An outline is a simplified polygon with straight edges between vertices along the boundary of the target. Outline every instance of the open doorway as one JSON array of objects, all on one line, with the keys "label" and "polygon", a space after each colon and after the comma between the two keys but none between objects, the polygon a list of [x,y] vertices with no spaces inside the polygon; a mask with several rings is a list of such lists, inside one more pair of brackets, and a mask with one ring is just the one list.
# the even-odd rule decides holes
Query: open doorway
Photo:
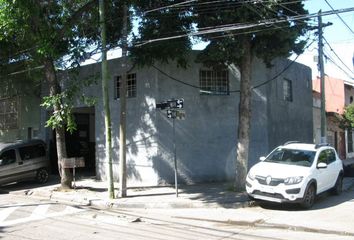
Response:
[{"label": "open doorway", "polygon": [[[67,154],[69,158],[74,157],[83,157],[85,162],[85,167],[76,169],[76,173],[80,176],[96,176],[95,149],[95,119],[94,108],[85,107],[83,108],[75,108],[73,112],[77,128],[73,133],[67,132],[65,134],[66,146],[67,150]],[[57,160],[56,148],[55,139],[55,133],[53,130],[53,137],[51,143],[51,149],[52,173],[58,173]]]}]

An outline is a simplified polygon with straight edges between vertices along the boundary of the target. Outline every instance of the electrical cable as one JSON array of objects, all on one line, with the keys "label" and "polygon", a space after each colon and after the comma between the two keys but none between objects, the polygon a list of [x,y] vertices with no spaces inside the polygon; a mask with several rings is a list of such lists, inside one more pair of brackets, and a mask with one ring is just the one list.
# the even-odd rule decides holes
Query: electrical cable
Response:
[{"label": "electrical cable", "polygon": [[354,77],[351,75],[345,70],[334,61],[329,55],[325,54],[324,53],[325,58],[331,62],[346,75],[351,79],[353,79]]},{"label": "electrical cable", "polygon": [[196,36],[214,33],[229,31],[241,30],[258,27],[263,27],[272,24],[282,23],[286,22],[306,19],[310,18],[314,18],[319,16],[325,16],[335,14],[339,12],[349,12],[354,11],[354,8],[347,8],[345,9],[341,9],[334,11],[327,11],[320,13],[307,14],[296,16],[286,19],[270,19],[261,21],[258,23],[253,23],[241,24],[237,23],[219,26],[215,26],[206,30],[200,30],[193,32],[186,32],[188,33],[172,36],[159,38],[142,41],[141,43],[138,43],[134,46],[142,46],[151,43],[155,42],[175,39],[180,38]]},{"label": "electrical cable", "polygon": [[[349,30],[353,35],[354,33],[354,32],[350,27],[337,12],[336,14],[338,17],[342,22]],[[334,9],[330,3],[326,0],[324,0],[331,9],[334,10]]]},{"label": "electrical cable", "polygon": [[[251,89],[255,89],[267,84],[280,76],[285,72],[294,64],[301,54],[299,54],[295,59],[290,61],[281,71],[276,74],[271,78],[257,85],[251,87]],[[156,69],[159,72],[172,80],[184,85],[201,90],[204,90],[199,86],[198,86],[191,84],[185,82],[181,80],[176,78],[165,72],[156,66],[154,65],[151,66]],[[228,93],[238,93],[241,91],[239,90],[229,90]],[[313,44],[312,43],[316,40],[314,40],[306,46],[305,49],[306,49]],[[211,91],[214,92],[214,93],[219,91]]]},{"label": "electrical cable", "polygon": [[343,65],[344,66],[353,74],[354,73],[353,70],[350,69],[343,61],[334,50],[324,36],[323,39],[329,47],[330,49],[334,54],[337,58]]}]

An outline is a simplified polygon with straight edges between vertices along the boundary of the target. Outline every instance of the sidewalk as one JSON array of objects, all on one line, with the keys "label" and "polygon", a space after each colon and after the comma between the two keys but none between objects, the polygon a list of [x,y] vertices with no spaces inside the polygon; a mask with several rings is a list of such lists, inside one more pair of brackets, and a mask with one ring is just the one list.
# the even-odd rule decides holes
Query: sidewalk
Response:
[{"label": "sidewalk", "polygon": [[[2,191],[5,191],[11,194],[35,197],[39,198],[68,203],[92,206],[103,208],[197,208],[239,208],[251,206],[254,203],[248,199],[246,193],[238,193],[231,191],[231,183],[214,183],[194,185],[183,185],[179,187],[179,194],[176,198],[176,192],[173,186],[143,188],[128,188],[127,194],[126,198],[109,199],[107,189],[106,182],[98,181],[92,178],[88,178],[82,179],[76,182],[76,188],[66,192],[58,191],[60,185],[58,177],[53,176],[51,180],[44,187],[33,183],[31,185],[27,183],[18,184],[2,187]],[[348,191],[354,187],[354,178],[345,178],[343,184],[343,190]],[[115,194],[119,193],[116,188]]]},{"label": "sidewalk", "polygon": [[[107,208],[237,208],[246,207],[251,204],[246,193],[237,193],[230,191],[231,187],[231,183],[216,183],[192,185],[180,185],[177,198],[174,186],[152,187],[128,188],[126,198],[117,198],[112,200],[108,198],[107,186],[106,182],[98,181],[93,178],[86,178],[76,181],[76,188],[65,192],[56,190],[60,187],[58,176],[52,176],[51,180],[44,186],[40,186],[34,183],[31,185],[23,183],[2,187],[2,191],[6,191],[11,194],[29,196],[62,202]],[[119,191],[115,188],[115,196]]]}]

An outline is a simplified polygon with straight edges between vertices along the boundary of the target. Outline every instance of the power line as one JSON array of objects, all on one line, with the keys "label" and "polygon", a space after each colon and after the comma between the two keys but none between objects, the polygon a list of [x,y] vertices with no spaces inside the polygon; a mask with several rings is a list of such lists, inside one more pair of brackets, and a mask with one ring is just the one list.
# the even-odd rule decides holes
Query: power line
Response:
[{"label": "power line", "polygon": [[325,55],[326,59],[330,61],[331,62],[346,75],[351,79],[353,79],[353,76],[351,75],[345,70],[334,61],[329,55]]},{"label": "power line", "polygon": [[348,12],[354,11],[354,8],[348,8],[344,9],[340,9],[332,11],[327,11],[320,13],[307,14],[290,17],[283,19],[277,19],[275,18],[261,21],[257,23],[252,23],[242,24],[236,23],[224,25],[215,26],[202,29],[199,29],[198,31],[172,36],[153,39],[147,40],[140,43],[136,44],[136,46],[142,46],[151,43],[155,42],[175,39],[180,38],[196,36],[214,33],[229,31],[241,30],[258,27],[261,27],[274,24],[287,22],[301,20],[318,17],[319,16],[324,16],[331,15],[339,13]]},{"label": "power line", "polygon": [[163,9],[171,8],[173,7],[182,5],[196,1],[197,0],[188,0],[190,1],[186,1],[178,3],[165,6],[149,10],[145,11],[144,10],[144,14],[156,11],[165,10]]},{"label": "power line", "polygon": [[[294,64],[301,54],[298,54],[295,59],[290,61],[281,71],[276,74],[271,78],[257,85],[250,87],[253,89],[255,89],[267,84],[280,76],[285,72]],[[154,65],[151,66],[154,68],[159,72],[172,80],[184,85],[197,89],[202,90],[204,89],[199,86],[191,84],[172,76],[169,74],[165,72],[156,66]],[[239,90],[230,90],[227,92],[232,93],[238,93],[241,91]],[[312,40],[312,42],[308,44],[305,48],[305,49],[312,45],[312,43],[316,40]],[[211,91],[214,92],[214,93],[219,91]],[[310,38],[306,39],[309,40],[309,39]]]},{"label": "power line", "polygon": [[[354,34],[354,32],[350,27],[337,12],[336,14],[338,17],[342,22],[349,30],[350,32]],[[324,0],[331,9],[334,10],[334,9],[331,5],[327,0]]]},{"label": "power line", "polygon": [[350,69],[343,61],[334,50],[326,39],[326,38],[323,37],[324,40],[329,47],[330,49],[334,54],[337,58],[343,65],[344,66],[352,73],[354,73],[353,70]]}]

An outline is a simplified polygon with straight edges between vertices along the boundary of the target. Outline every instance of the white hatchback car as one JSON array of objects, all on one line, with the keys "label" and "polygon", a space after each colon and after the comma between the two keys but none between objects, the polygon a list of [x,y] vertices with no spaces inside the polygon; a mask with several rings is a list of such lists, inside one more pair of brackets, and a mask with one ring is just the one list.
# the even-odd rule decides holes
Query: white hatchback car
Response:
[{"label": "white hatchback car", "polygon": [[342,193],[343,173],[343,165],[334,148],[326,144],[307,144],[295,142],[289,142],[281,146],[277,147],[266,157],[260,157],[261,162],[257,163],[249,170],[246,181],[246,191],[251,198],[255,199],[281,203],[286,202],[295,203],[299,203],[305,208],[311,208],[315,201],[316,195],[331,189],[336,194]]}]

